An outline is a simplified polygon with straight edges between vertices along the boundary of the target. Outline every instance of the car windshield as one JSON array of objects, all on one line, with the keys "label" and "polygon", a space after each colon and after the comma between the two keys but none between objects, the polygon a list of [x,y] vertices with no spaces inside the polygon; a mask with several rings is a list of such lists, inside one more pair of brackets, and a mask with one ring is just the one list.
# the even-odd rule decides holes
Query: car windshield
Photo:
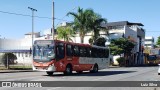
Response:
[{"label": "car windshield", "polygon": [[34,46],[33,55],[33,59],[36,61],[49,61],[55,58],[54,47],[53,45],[40,45],[42,46],[38,45],[36,45]]}]

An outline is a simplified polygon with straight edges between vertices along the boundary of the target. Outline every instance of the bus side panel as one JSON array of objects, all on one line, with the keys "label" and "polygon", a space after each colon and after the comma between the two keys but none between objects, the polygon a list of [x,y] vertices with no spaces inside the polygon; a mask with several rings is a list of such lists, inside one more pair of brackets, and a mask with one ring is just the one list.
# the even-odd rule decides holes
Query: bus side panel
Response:
[{"label": "bus side panel", "polygon": [[109,67],[109,58],[92,58],[80,57],[79,61],[80,67],[85,69],[86,70],[91,70],[94,65],[94,64],[98,64],[99,69],[104,69],[108,67]]}]

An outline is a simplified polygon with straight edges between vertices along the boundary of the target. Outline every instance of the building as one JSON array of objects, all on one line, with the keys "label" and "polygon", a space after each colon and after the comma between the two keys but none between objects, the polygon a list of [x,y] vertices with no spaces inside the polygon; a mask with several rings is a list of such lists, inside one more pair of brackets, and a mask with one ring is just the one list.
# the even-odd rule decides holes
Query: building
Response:
[{"label": "building", "polygon": [[154,48],[154,37],[150,36],[146,36],[148,37],[145,37],[145,42],[144,43],[145,45],[144,46],[151,49]]},{"label": "building", "polygon": [[[12,54],[16,55],[17,59],[16,61],[19,63],[32,64],[32,58],[31,54],[32,44],[32,33],[27,33],[23,36],[25,37],[21,39],[12,39],[0,38],[0,56],[1,56],[5,53],[14,53]],[[34,40],[42,40],[51,38],[51,30],[46,30],[45,29],[43,37],[42,35],[41,37],[40,32],[34,32],[33,35]],[[50,33],[48,32],[50,31]]]},{"label": "building", "polygon": [[135,45],[135,46],[133,50],[132,49],[132,53],[131,60],[129,62],[129,64],[133,65],[142,64],[143,64],[144,60],[143,62],[143,45],[145,34],[145,30],[143,28],[144,25],[140,23],[134,23],[126,21],[121,21],[117,22],[110,22],[101,26],[108,28],[109,32],[109,36],[110,40],[112,39],[123,38],[121,37],[127,38],[136,44]]}]

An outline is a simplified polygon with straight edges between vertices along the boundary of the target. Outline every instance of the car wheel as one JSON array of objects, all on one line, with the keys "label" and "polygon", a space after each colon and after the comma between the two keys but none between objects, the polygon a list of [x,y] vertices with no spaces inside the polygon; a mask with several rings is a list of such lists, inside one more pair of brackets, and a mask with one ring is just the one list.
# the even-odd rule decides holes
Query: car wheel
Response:
[{"label": "car wheel", "polygon": [[46,72],[49,76],[53,75],[53,72]]}]

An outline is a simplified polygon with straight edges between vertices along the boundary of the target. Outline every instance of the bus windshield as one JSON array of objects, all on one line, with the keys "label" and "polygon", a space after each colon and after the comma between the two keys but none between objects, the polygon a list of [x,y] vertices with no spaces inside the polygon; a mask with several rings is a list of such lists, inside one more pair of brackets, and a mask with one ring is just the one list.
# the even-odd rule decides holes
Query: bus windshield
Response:
[{"label": "bus windshield", "polygon": [[51,60],[55,58],[54,47],[53,45],[35,45],[33,51],[33,57],[34,61],[43,62],[51,61]]}]

